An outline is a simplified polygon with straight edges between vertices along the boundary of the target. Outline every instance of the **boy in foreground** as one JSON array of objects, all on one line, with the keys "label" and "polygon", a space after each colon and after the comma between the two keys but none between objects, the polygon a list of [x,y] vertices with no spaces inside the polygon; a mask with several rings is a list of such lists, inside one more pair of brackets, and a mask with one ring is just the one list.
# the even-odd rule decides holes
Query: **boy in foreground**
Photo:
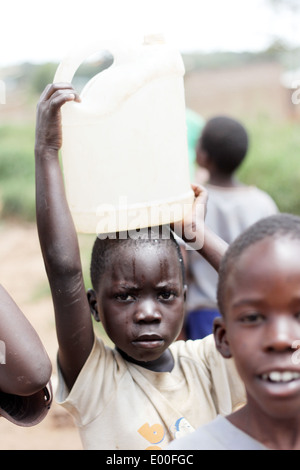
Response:
[{"label": "boy in foreground", "polygon": [[[47,86],[38,103],[35,152],[36,162],[36,200],[38,233],[53,300],[59,349],[58,362],[60,381],[57,399],[74,417],[85,449],[161,449],[173,439],[212,419],[219,413],[229,413],[244,401],[244,388],[231,361],[224,361],[216,349],[211,335],[206,341],[174,342],[182,329],[186,289],[181,252],[171,232],[167,238],[159,230],[155,237],[146,230],[143,238],[136,239],[120,237],[115,239],[96,238],[92,254],[91,269],[92,290],[86,295],[83,279],[77,236],[65,195],[58,155],[61,144],[60,108],[68,101],[80,99],[70,84],[56,84]],[[219,240],[217,245],[209,235],[201,251],[217,268],[224,246]],[[115,345],[114,349],[108,347],[94,334],[91,312],[96,321],[102,321],[105,331]],[[202,203],[201,190],[195,186],[195,208]],[[192,230],[193,220],[186,224]]]},{"label": "boy in foreground", "polygon": [[265,218],[253,225],[235,240],[227,251],[219,270],[218,301],[222,317],[215,322],[215,337],[217,348],[226,360],[233,357],[240,375],[245,385],[248,404],[226,417],[221,416],[187,436],[171,443],[168,449],[221,450],[300,450],[300,360],[298,348],[300,343],[300,217],[288,214],[280,214]]}]

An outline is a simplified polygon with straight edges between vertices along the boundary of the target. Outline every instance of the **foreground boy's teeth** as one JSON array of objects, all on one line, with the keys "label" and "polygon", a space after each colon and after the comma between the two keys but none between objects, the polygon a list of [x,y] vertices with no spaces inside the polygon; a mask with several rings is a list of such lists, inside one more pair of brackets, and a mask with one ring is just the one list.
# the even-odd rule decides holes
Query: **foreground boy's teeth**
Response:
[{"label": "foreground boy's teeth", "polygon": [[262,379],[264,380],[268,380],[272,382],[288,382],[300,378],[300,373],[297,372],[287,371],[282,372],[278,371],[273,371],[268,374],[263,374]]}]

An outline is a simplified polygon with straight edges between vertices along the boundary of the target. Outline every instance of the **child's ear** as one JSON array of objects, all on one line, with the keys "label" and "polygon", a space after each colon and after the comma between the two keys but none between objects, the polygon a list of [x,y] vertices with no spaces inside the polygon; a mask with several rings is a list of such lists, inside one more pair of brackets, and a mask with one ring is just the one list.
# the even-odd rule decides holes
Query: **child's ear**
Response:
[{"label": "child's ear", "polygon": [[196,158],[197,164],[201,167],[206,168],[209,163],[208,156],[207,152],[200,146],[198,146],[196,150]]},{"label": "child's ear", "polygon": [[95,320],[95,321],[100,322],[100,318],[98,308],[96,293],[94,290],[95,289],[88,289],[87,293],[87,297],[89,304],[91,313]]},{"label": "child's ear", "polygon": [[213,332],[217,350],[220,352],[223,357],[227,359],[232,357],[229,344],[227,339],[227,335],[225,323],[223,317],[217,317],[214,319],[213,328]]}]

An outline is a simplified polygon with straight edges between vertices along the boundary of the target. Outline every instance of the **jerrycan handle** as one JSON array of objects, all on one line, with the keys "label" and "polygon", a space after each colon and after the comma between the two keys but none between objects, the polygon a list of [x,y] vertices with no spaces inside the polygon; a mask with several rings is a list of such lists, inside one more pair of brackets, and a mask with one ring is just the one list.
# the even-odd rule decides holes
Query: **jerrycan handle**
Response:
[{"label": "jerrycan handle", "polygon": [[80,48],[75,48],[75,50],[66,56],[59,65],[56,71],[53,82],[55,83],[64,82],[71,83],[74,76],[77,70],[82,63],[92,55],[100,51],[108,50],[113,56],[114,60],[112,66],[122,61],[126,54],[126,48],[121,46],[120,43],[113,40],[104,41],[90,43]]}]

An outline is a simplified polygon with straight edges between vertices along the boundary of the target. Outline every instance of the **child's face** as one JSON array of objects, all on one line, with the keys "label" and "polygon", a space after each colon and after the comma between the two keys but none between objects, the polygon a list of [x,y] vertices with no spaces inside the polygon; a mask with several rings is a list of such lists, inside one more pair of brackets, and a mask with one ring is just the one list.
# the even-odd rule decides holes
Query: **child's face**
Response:
[{"label": "child's face", "polygon": [[268,238],[256,243],[245,250],[229,273],[224,306],[225,312],[223,345],[228,354],[233,354],[237,368],[245,384],[249,404],[257,410],[275,418],[285,418],[294,417],[300,411],[300,357],[296,350],[300,337],[300,241],[284,238],[276,240]]},{"label": "child's face", "polygon": [[162,243],[153,244],[143,242],[140,246],[136,247],[129,245],[114,251],[112,258],[107,264],[106,272],[102,277],[97,294],[97,300],[99,316],[108,335],[117,347],[135,361],[146,362],[159,360],[167,348],[176,338],[181,330],[184,317],[184,309],[185,289],[183,285],[181,269],[175,247]]}]

